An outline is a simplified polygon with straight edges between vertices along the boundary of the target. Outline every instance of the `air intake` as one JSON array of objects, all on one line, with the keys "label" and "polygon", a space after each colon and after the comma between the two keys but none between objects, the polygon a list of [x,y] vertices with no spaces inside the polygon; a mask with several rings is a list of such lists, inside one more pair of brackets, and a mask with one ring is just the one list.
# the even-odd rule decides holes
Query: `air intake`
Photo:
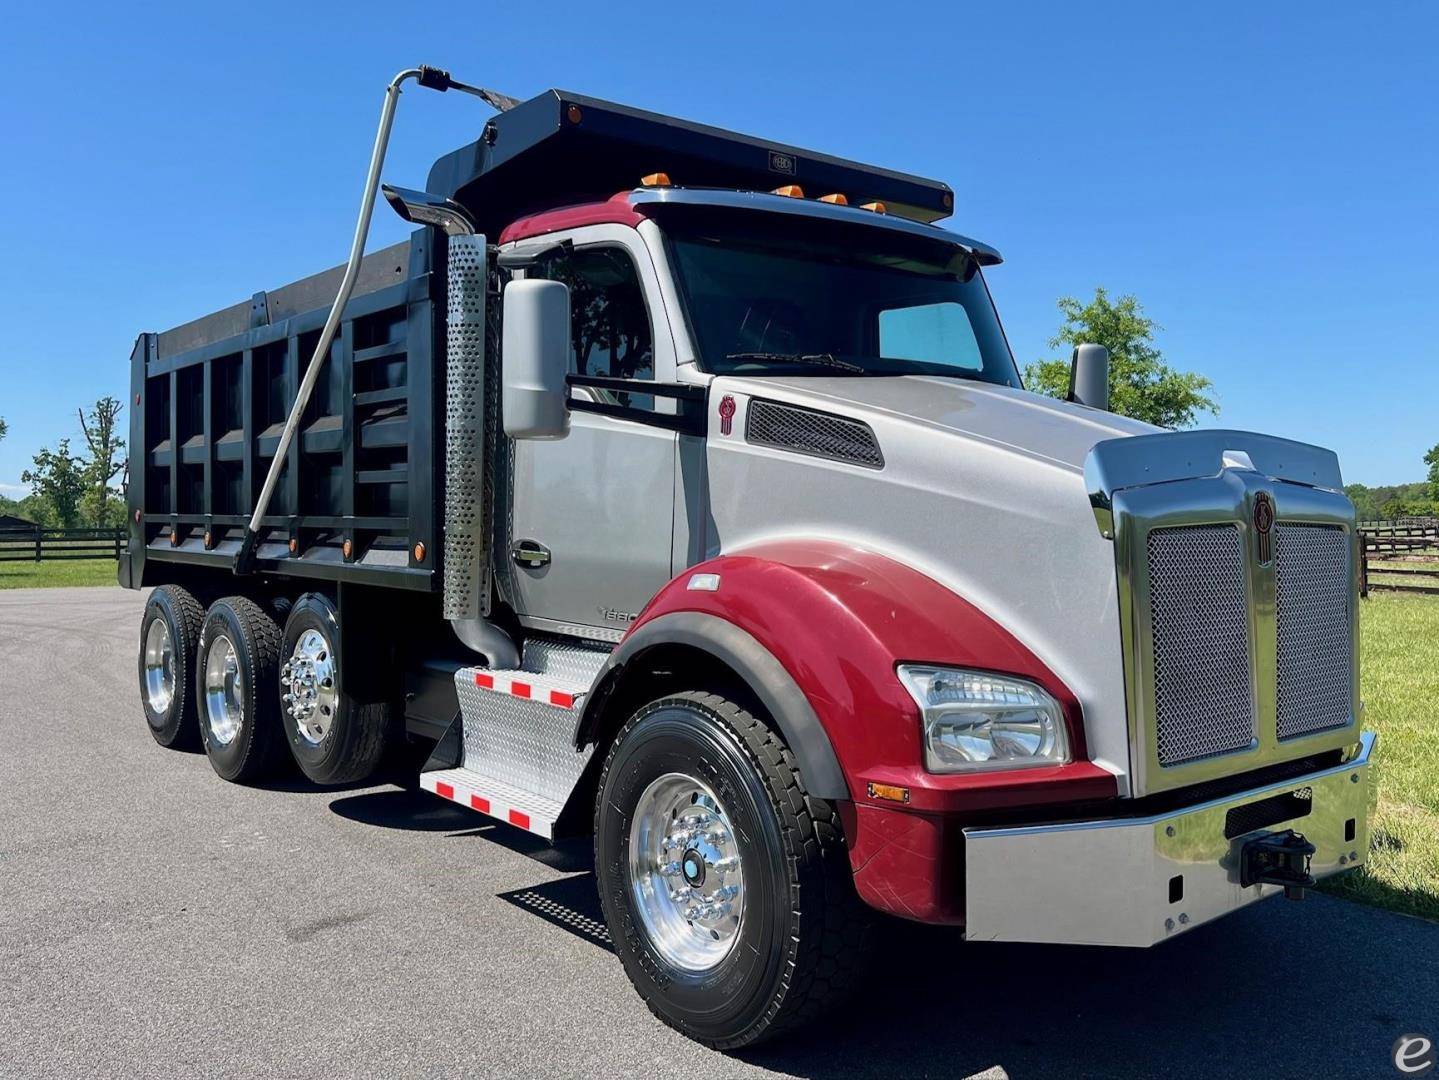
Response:
[{"label": "air intake", "polygon": [[747,442],[877,469],[883,468],[884,460],[872,429],[863,422],[819,411],[781,403],[755,399],[750,402],[747,412],[745,436]]}]

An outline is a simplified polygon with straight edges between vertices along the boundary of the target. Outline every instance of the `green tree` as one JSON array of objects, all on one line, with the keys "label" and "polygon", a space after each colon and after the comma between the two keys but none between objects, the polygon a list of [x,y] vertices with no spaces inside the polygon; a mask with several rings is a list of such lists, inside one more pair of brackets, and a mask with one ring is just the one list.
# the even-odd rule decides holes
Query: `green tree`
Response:
[{"label": "green tree", "polygon": [[[1048,344],[1051,349],[1091,342],[1106,347],[1110,357],[1110,410],[1162,427],[1177,428],[1193,426],[1200,412],[1218,413],[1210,379],[1196,373],[1179,371],[1167,365],[1154,342],[1154,333],[1162,328],[1145,315],[1136,297],[1127,294],[1113,301],[1102,286],[1087,304],[1073,297],[1061,297],[1056,303],[1065,321]],[[1061,398],[1068,395],[1071,365],[1069,359],[1048,359],[1028,365],[1025,380],[1031,390]]]},{"label": "green tree", "polygon": [[88,467],[86,462],[71,455],[68,439],[62,439],[56,450],[42,449],[34,458],[34,468],[22,473],[22,481],[31,484],[34,496],[43,499],[53,514],[54,521],[62,528],[74,527],[79,519],[81,502],[88,488]]},{"label": "green tree", "polygon": [[1363,521],[1377,520],[1381,517],[1380,505],[1374,492],[1365,485],[1354,483],[1345,486],[1344,491],[1354,505],[1358,520]]},{"label": "green tree", "polygon": [[1427,477],[1428,481],[1430,498],[1439,502],[1439,444],[1437,444],[1427,452],[1423,460],[1429,466]]},{"label": "green tree", "polygon": [[126,443],[118,437],[117,420],[122,408],[121,403],[113,397],[107,396],[96,402],[88,419],[83,409],[77,410],[82,431],[89,449],[90,456],[84,467],[90,489],[84,498],[83,508],[86,517],[96,528],[116,524],[110,481],[125,468],[125,461],[119,456]]},{"label": "green tree", "polygon": [[8,433],[8,427],[4,419],[0,417],[0,439],[3,439]]}]

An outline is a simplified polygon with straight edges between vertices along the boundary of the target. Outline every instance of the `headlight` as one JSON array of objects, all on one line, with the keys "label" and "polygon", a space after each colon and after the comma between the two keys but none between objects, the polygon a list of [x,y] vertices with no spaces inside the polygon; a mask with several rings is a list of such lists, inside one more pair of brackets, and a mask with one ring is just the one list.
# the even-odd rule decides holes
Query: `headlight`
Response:
[{"label": "headlight", "polygon": [[927,770],[938,773],[1057,764],[1068,762],[1067,736],[1061,708],[1056,700],[1035,684],[1023,680],[969,670],[901,664],[897,674],[920,708]]}]

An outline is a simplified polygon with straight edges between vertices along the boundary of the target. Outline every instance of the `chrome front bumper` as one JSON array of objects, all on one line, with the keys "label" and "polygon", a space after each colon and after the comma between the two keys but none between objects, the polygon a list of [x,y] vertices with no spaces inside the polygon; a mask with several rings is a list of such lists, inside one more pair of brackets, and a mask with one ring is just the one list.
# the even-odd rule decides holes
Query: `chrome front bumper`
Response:
[{"label": "chrome front bumper", "polygon": [[[1240,851],[1245,841],[1259,834],[1292,828],[1316,846],[1309,869],[1316,880],[1362,864],[1367,857],[1373,788],[1369,765],[1376,736],[1366,731],[1349,761],[1339,766],[1165,814],[1141,818],[1097,820],[1052,825],[965,829],[966,935],[972,939],[1147,947],[1279,891],[1278,885],[1240,885]],[[1268,809],[1291,810],[1307,804],[1308,811],[1274,822]],[[1255,820],[1261,826],[1237,832]]]}]

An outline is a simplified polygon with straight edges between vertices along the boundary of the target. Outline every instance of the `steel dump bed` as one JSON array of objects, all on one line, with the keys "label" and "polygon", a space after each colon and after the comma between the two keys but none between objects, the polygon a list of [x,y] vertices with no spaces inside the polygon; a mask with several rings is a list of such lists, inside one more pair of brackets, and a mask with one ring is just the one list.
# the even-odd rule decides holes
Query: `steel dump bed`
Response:
[{"label": "steel dump bed", "polygon": [[[265,573],[367,583],[427,591],[435,588],[437,470],[444,418],[436,415],[436,358],[441,345],[443,286],[432,256],[430,230],[418,230],[410,240],[365,256],[355,291],[289,453],[267,516],[256,569]],[[131,375],[130,580],[140,585],[146,559],[227,568],[231,565],[343,271],[336,267],[167,331],[139,335],[131,359]]]}]

